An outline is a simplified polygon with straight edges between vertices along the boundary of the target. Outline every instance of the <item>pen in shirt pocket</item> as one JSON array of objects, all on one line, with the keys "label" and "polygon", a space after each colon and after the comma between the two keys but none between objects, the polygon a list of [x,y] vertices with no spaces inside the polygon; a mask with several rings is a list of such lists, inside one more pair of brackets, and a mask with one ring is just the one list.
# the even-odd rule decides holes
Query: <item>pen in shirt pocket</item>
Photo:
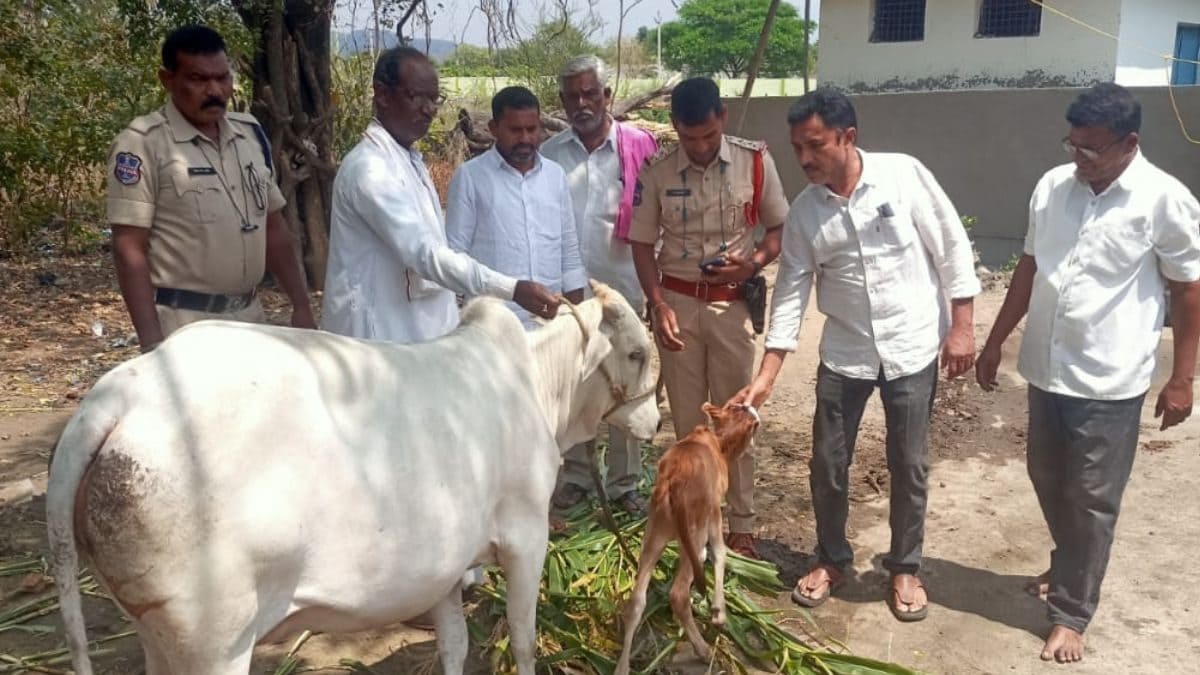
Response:
[{"label": "pen in shirt pocket", "polygon": [[[889,218],[894,217],[895,214],[889,202],[885,202],[876,209],[881,218]],[[877,232],[880,231],[880,226],[878,220],[876,223],[876,228]]]}]

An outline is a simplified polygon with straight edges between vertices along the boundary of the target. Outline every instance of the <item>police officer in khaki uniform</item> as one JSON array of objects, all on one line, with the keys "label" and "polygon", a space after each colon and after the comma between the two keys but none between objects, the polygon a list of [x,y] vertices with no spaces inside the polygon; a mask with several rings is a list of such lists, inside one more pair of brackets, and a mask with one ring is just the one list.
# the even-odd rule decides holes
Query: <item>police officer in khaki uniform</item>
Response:
[{"label": "police officer in khaki uniform", "polygon": [[[705,401],[725,402],[751,381],[755,346],[749,311],[740,287],[779,255],[782,227],[789,207],[775,165],[764,144],[724,135],[727,112],[714,81],[695,77],[677,84],[671,96],[671,118],[680,140],[678,147],[661,153],[641,171],[630,234],[636,270],[650,309],[677,438],[706,421],[700,407]],[[730,467],[729,514],[730,533],[726,544],[743,555],[755,556],[753,533],[753,457],[748,453]],[[758,224],[766,230],[756,247],[754,237]]]},{"label": "police officer in khaki uniform", "polygon": [[111,224],[118,281],[144,352],[150,350],[181,325],[204,319],[263,321],[264,313],[254,294],[267,269],[293,302],[292,326],[316,328],[296,248],[281,211],[286,202],[275,183],[270,150],[264,131],[251,115],[225,111],[232,92],[232,79],[224,41],[218,33],[204,26],[186,26],[173,31],[163,43],[160,79],[171,98],[162,109],[134,120],[114,141],[109,159],[107,217]]}]

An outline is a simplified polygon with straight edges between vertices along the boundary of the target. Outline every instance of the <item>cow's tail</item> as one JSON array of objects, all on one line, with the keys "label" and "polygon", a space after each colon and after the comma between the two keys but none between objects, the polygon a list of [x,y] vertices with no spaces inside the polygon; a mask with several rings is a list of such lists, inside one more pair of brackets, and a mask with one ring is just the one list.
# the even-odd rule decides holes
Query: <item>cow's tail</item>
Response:
[{"label": "cow's tail", "polygon": [[116,425],[116,417],[102,419],[96,415],[97,409],[84,406],[70,421],[60,437],[51,460],[46,497],[46,514],[51,570],[56,582],[67,643],[76,675],[93,675],[83,614],[79,581],[79,560],[76,543],[75,503],[85,474]]},{"label": "cow's tail", "polygon": [[686,505],[687,497],[683,490],[670,490],[668,495],[671,515],[675,522],[676,530],[680,539],[681,553],[689,562],[693,570],[694,576],[693,583],[702,596],[707,595],[707,585],[703,565],[700,559],[698,550],[692,537],[691,522]]}]

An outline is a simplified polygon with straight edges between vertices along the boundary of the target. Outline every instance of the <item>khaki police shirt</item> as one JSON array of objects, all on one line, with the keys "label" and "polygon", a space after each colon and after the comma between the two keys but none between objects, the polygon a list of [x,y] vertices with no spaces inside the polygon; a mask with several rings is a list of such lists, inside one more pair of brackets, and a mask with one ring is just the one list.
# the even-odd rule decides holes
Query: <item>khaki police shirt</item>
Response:
[{"label": "khaki police shirt", "polygon": [[[703,280],[698,264],[726,252],[748,258],[754,251],[754,227],[748,225],[746,217],[747,207],[753,200],[753,172],[754,154],[764,147],[761,143],[724,135],[716,161],[706,168],[695,165],[680,146],[663,152],[640,171],[630,235],[632,241],[648,244],[663,243],[657,261],[663,274],[691,281]],[[768,228],[783,224],[789,208],[775,164],[769,151],[763,150],[763,181],[758,222]]]},{"label": "khaki police shirt", "polygon": [[[107,219],[112,224],[150,228],[148,260],[152,285],[218,294],[239,294],[251,291],[261,280],[265,272],[267,215],[281,209],[286,203],[274,180],[274,176],[256,130],[257,122],[248,114],[229,112],[219,124],[219,142],[214,142],[189,123],[171,102],[158,111],[135,119],[116,138],[110,152],[107,180]],[[243,222],[257,228],[244,233]]]}]

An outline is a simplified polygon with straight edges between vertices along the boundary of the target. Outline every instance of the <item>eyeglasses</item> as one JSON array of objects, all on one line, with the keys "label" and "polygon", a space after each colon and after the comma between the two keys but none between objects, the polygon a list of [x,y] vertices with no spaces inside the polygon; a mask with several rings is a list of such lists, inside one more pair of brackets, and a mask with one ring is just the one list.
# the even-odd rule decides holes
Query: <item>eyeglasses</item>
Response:
[{"label": "eyeglasses", "polygon": [[431,94],[423,92],[417,92],[403,86],[398,86],[398,89],[402,91],[416,106],[421,107],[428,105],[435,107],[439,107],[446,102],[447,98],[444,93],[438,92]]},{"label": "eyeglasses", "polygon": [[1122,136],[1109,144],[1099,149],[1086,148],[1077,146],[1070,141],[1069,137],[1064,137],[1061,142],[1063,150],[1069,155],[1073,157],[1078,154],[1088,161],[1094,161],[1099,158],[1102,154],[1122,141],[1127,136]]}]

